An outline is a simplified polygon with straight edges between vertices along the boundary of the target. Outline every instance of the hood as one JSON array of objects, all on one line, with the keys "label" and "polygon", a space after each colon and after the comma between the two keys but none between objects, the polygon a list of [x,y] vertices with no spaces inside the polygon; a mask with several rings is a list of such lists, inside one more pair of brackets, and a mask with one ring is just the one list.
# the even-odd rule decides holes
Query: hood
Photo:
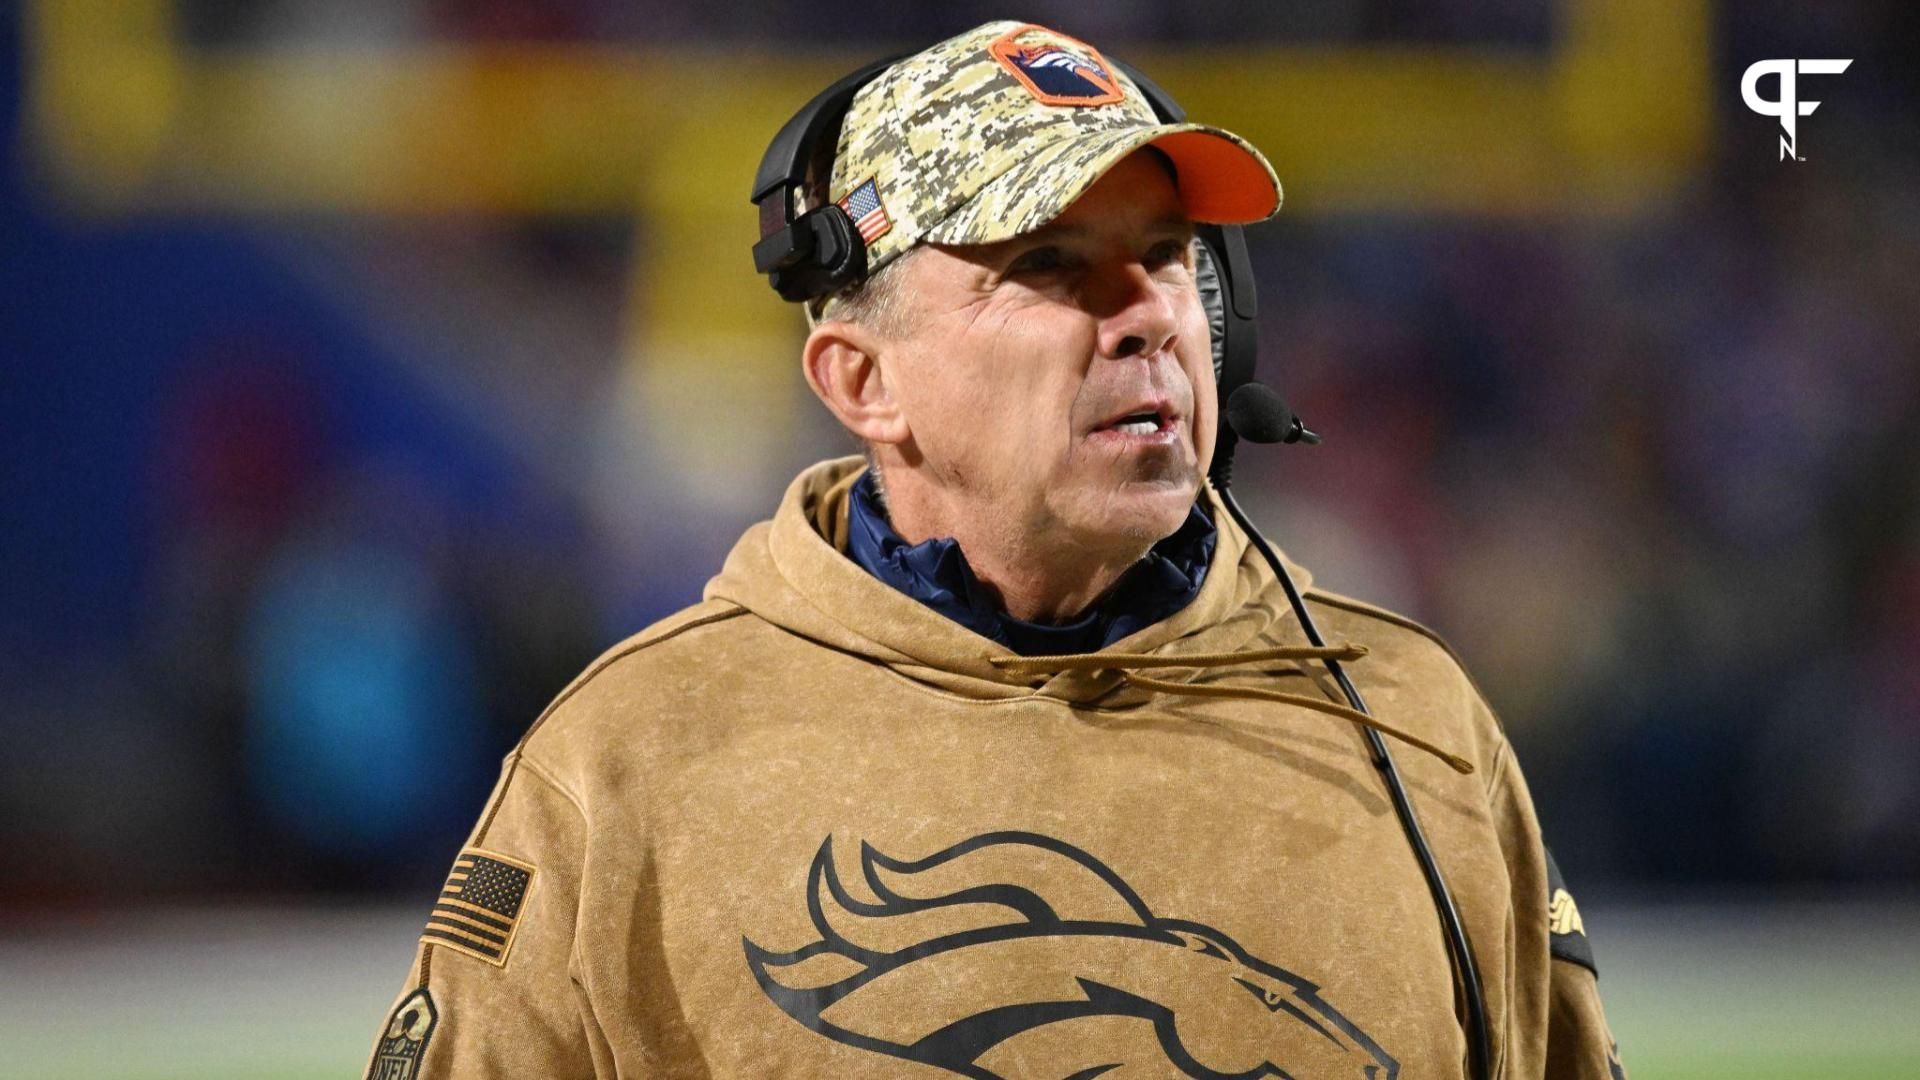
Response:
[{"label": "hood", "polygon": [[[704,592],[704,598],[729,601],[790,632],[836,650],[865,657],[911,679],[972,698],[1000,698],[1042,694],[1084,703],[1110,692],[1119,680],[1112,672],[1089,670],[1032,673],[1004,665],[1008,650],[878,580],[845,555],[849,490],[867,467],[863,458],[852,456],[818,463],[802,472],[788,488],[774,516],[747,529]],[[1208,485],[1203,494],[1219,531],[1206,581],[1192,601],[1175,614],[1116,641],[1097,653],[1150,654],[1167,657],[1234,652],[1256,644],[1277,621],[1294,621],[1280,584]],[[1311,581],[1306,571],[1288,560],[1287,565],[1303,593]],[[1296,629],[1276,636],[1297,639]]]}]

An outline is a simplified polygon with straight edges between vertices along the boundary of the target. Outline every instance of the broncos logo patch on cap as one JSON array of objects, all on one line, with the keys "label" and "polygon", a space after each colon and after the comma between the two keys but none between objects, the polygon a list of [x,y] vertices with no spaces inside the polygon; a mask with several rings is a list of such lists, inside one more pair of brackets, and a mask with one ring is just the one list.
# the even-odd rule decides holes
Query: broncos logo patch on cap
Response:
[{"label": "broncos logo patch on cap", "polygon": [[[1091,46],[1054,31],[1028,23],[990,42],[988,51],[1000,65],[1040,102],[1051,105],[1092,106],[1120,102],[1125,94],[1104,58]],[[1043,37],[1040,41],[1022,45],[1020,37],[1031,34]]]}]

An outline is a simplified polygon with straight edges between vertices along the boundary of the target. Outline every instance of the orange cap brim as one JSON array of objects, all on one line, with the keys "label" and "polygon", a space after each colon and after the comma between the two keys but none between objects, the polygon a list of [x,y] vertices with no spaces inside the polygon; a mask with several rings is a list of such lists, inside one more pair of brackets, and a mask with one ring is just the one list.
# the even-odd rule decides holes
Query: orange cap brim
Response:
[{"label": "orange cap brim", "polygon": [[1223,224],[1241,224],[1262,221],[1277,211],[1282,198],[1273,174],[1255,152],[1234,138],[1207,130],[1183,130],[1164,135],[1148,143],[1170,157],[1178,175],[1177,185],[1188,216],[1196,221]]}]

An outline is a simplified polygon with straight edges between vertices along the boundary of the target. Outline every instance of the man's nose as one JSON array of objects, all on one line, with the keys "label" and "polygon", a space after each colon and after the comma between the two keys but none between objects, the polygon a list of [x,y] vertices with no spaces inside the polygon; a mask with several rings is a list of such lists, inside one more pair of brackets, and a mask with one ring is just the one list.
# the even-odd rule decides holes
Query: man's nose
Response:
[{"label": "man's nose", "polygon": [[1166,285],[1155,280],[1142,263],[1130,262],[1106,275],[1100,283],[1099,310],[1102,314],[1099,342],[1100,354],[1114,359],[1136,355],[1153,356],[1172,346],[1177,330],[1177,314]]}]

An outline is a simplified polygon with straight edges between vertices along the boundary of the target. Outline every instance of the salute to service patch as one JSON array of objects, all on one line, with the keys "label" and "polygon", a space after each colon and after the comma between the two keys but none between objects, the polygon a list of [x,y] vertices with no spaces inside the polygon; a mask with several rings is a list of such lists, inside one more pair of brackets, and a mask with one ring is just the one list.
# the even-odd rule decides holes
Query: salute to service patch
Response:
[{"label": "salute to service patch", "polygon": [[453,949],[503,967],[534,879],[535,867],[500,854],[469,847],[460,853],[422,933],[421,940]]},{"label": "salute to service patch", "polygon": [[1576,903],[1568,890],[1550,850],[1546,854],[1548,874],[1548,911],[1550,935],[1550,952],[1556,958],[1583,966],[1597,975],[1597,967],[1592,948]]}]

